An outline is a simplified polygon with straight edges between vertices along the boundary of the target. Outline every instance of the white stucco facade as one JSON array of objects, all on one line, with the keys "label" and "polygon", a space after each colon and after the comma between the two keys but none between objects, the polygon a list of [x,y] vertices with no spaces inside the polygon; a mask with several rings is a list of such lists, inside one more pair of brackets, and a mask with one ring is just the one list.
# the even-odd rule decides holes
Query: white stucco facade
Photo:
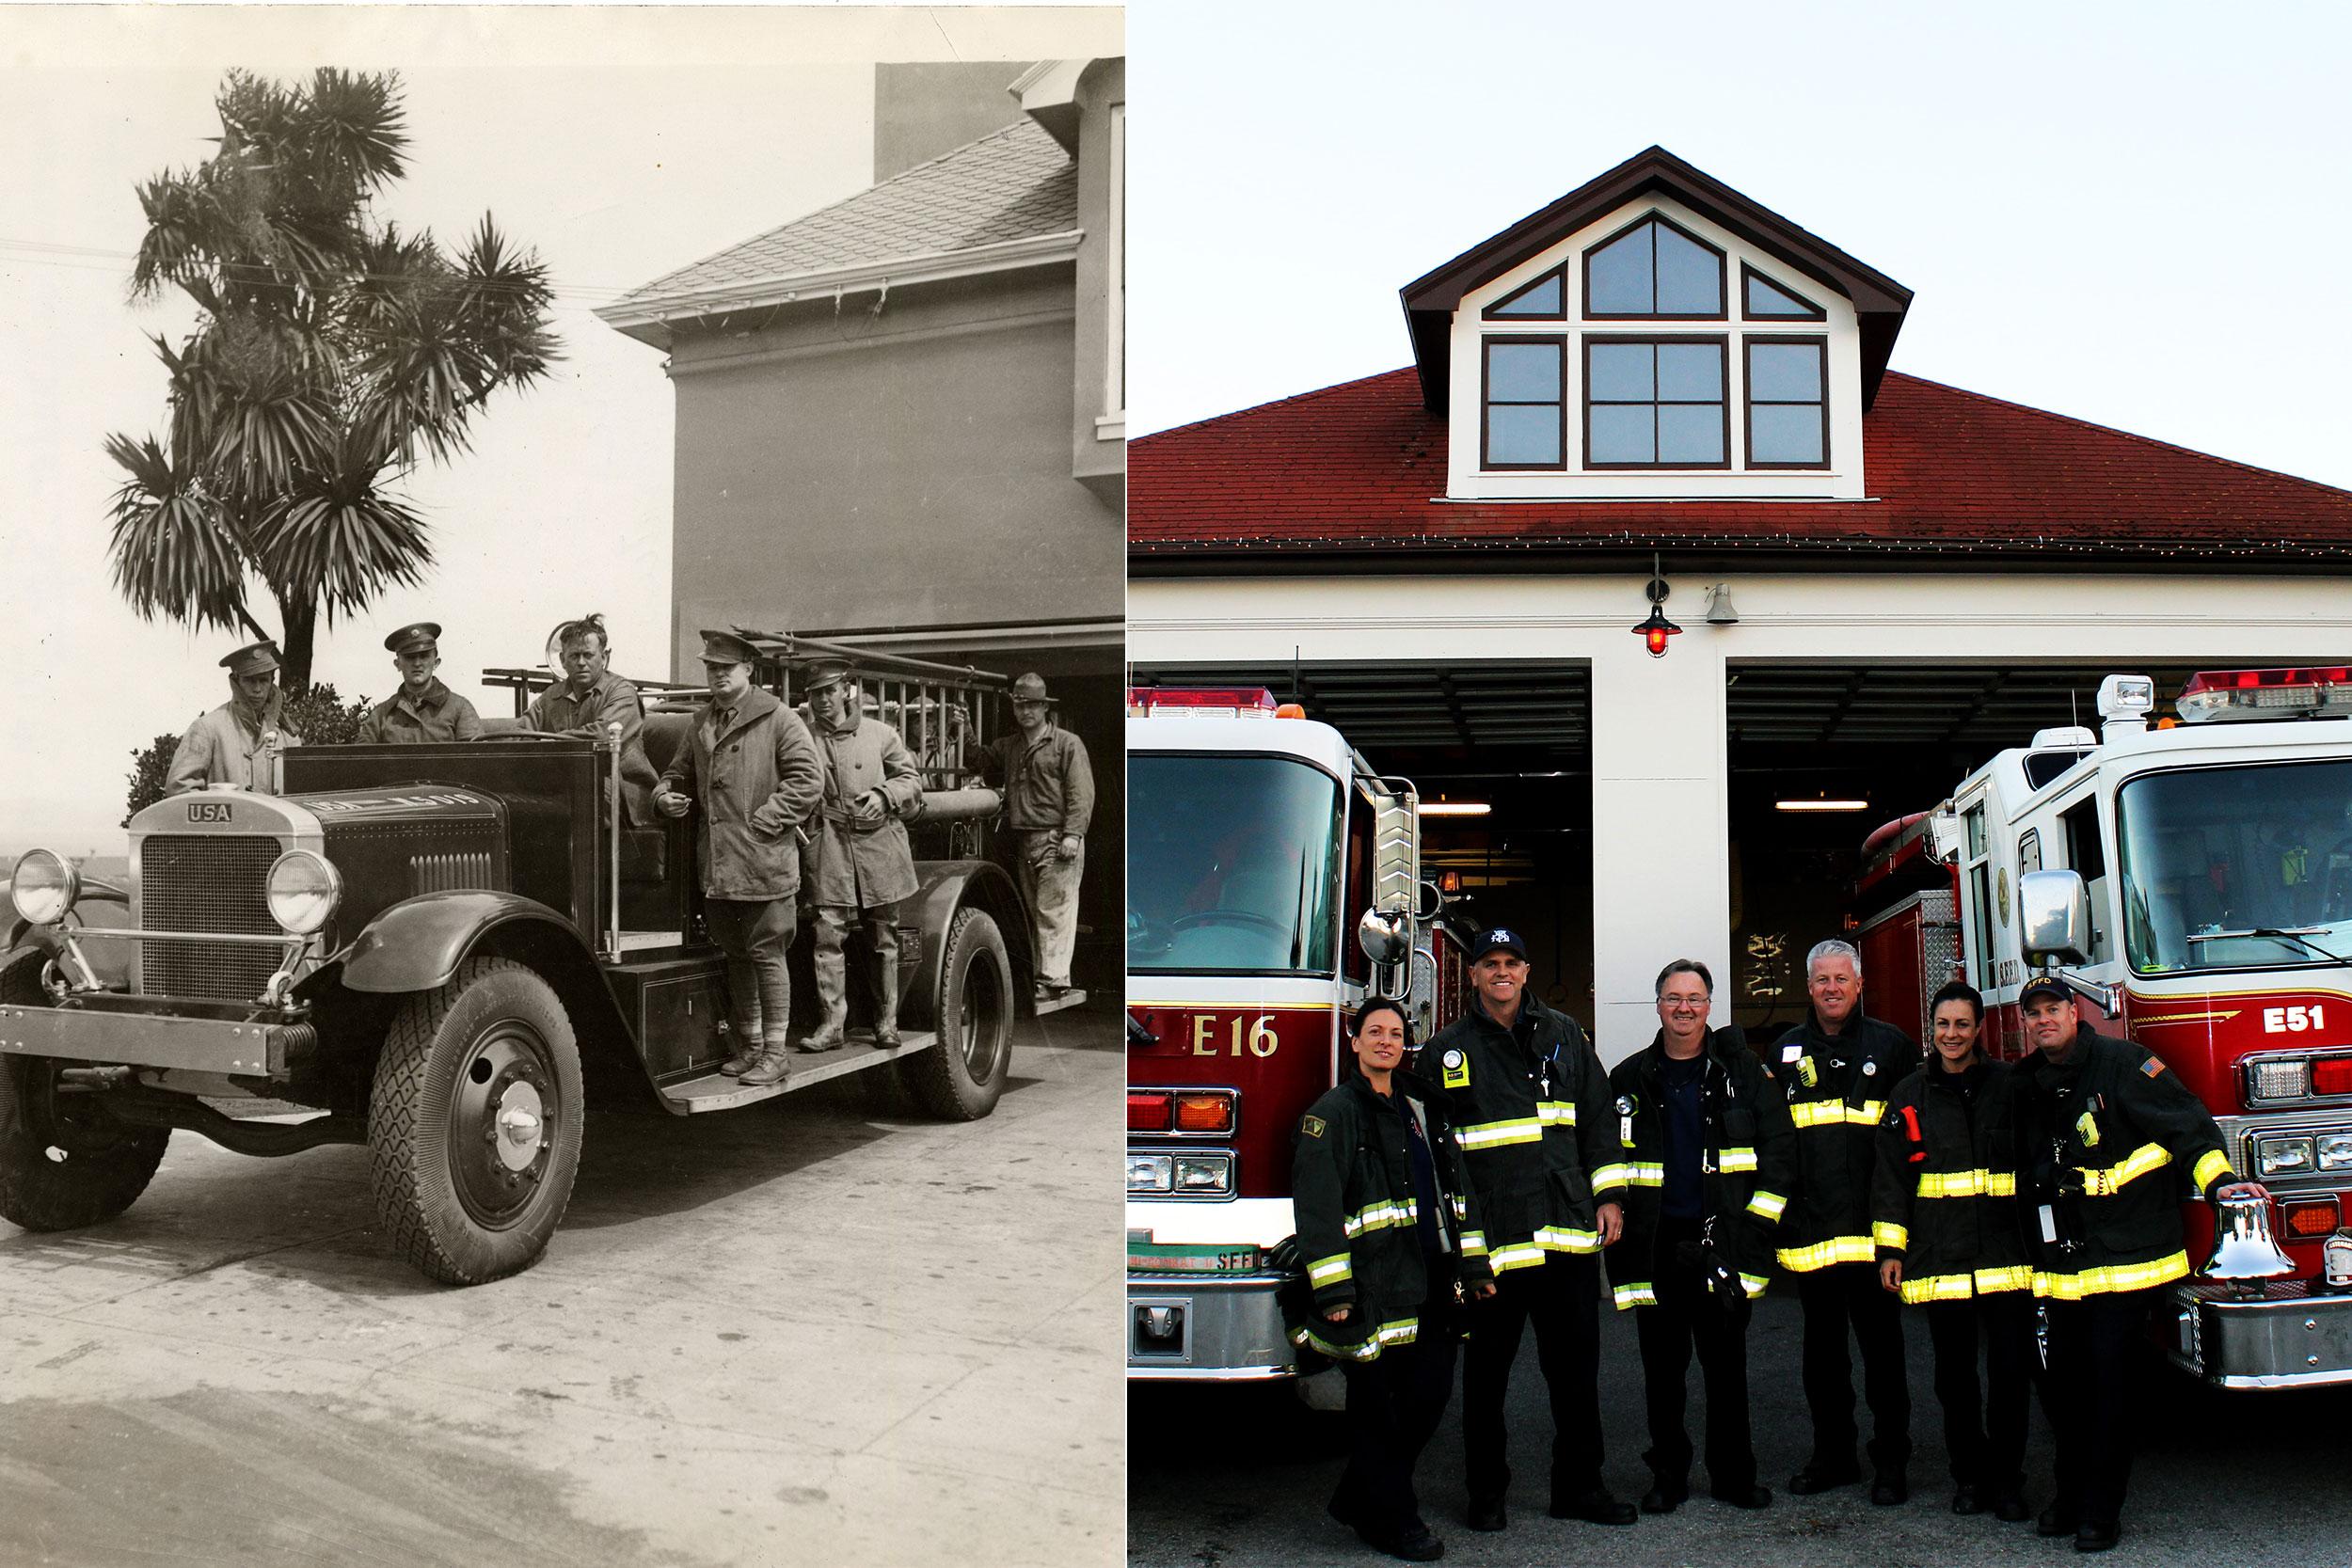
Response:
[{"label": "white stucco facade", "polygon": [[1687,630],[1657,659],[1628,630],[1646,610],[1640,576],[1540,576],[1521,571],[1507,576],[1136,578],[1130,583],[1128,659],[1139,666],[1228,660],[1264,667],[1311,662],[1585,660],[1590,666],[1595,1011],[1600,1054],[1612,1062],[1638,1048],[1656,1028],[1651,981],[1666,958],[1690,955],[1732,974],[1727,797],[1729,675],[1732,665],[1763,660],[1836,665],[2092,663],[2122,671],[2148,663],[2238,663],[2249,658],[2339,662],[2352,645],[2352,582],[2337,578],[1962,574],[1724,575],[1742,619],[1720,627],[1699,618],[1705,579],[1678,578],[1673,608]]}]

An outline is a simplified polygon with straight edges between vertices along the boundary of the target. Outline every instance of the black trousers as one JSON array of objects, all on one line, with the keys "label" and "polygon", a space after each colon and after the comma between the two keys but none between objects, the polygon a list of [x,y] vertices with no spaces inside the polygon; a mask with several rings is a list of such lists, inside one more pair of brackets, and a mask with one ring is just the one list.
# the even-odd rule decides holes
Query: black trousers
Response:
[{"label": "black trousers", "polygon": [[[1934,1302],[1923,1306],[1933,1354],[1935,1394],[1940,1403],[1952,1476],[1959,1484],[1983,1487],[1997,1495],[2022,1487],[2033,1328],[2033,1298],[2028,1291],[2002,1291],[1963,1301]],[[1984,1375],[1980,1384],[1979,1372],[1980,1344]]]},{"label": "black trousers", "polygon": [[1848,1335],[1860,1346],[1865,1395],[1873,1420],[1868,1450],[1873,1466],[1882,1473],[1901,1472],[1910,1458],[1909,1402],[1898,1296],[1880,1285],[1875,1263],[1838,1264],[1797,1275],[1803,1315],[1802,1380],[1813,1428],[1812,1464],[1838,1469],[1852,1465],[1857,1436]]},{"label": "black trousers", "polygon": [[2043,1385],[2044,1406],[2055,1436],[2057,1502],[2074,1511],[2081,1521],[2112,1525],[2120,1519],[2132,1461],[2132,1426],[2137,1406],[2132,1381],[2154,1291],[2093,1294],[2078,1302],[2048,1301],[2048,1370]]},{"label": "black trousers", "polygon": [[1470,1338],[1464,1356],[1464,1430],[1468,1491],[1474,1502],[1502,1498],[1511,1481],[1503,1409],[1509,1375],[1526,1328],[1534,1327],[1539,1364],[1546,1381],[1554,1432],[1550,1481],[1553,1498],[1574,1497],[1600,1488],[1603,1449],[1597,1394],[1599,1267],[1597,1256],[1550,1253],[1542,1264],[1500,1274],[1496,1296],[1470,1306]]},{"label": "black trousers", "polygon": [[1752,1308],[1746,1298],[1708,1290],[1697,1267],[1676,1260],[1676,1244],[1699,1239],[1699,1221],[1666,1218],[1660,1221],[1652,1284],[1657,1305],[1635,1307],[1637,1336],[1643,1366],[1650,1445],[1645,1458],[1661,1491],[1686,1492],[1693,1449],[1686,1425],[1688,1370],[1694,1348],[1705,1383],[1706,1460],[1710,1484],[1717,1492],[1752,1487],[1756,1479],[1746,1374],[1746,1335]]},{"label": "black trousers", "polygon": [[1349,1460],[1331,1500],[1329,1512],[1349,1524],[1391,1539],[1423,1525],[1412,1477],[1419,1458],[1437,1429],[1452,1393],[1455,1355],[1450,1300],[1444,1309],[1423,1307],[1422,1336],[1409,1345],[1391,1345],[1371,1363],[1342,1363],[1346,1388],[1346,1419],[1350,1440]]}]

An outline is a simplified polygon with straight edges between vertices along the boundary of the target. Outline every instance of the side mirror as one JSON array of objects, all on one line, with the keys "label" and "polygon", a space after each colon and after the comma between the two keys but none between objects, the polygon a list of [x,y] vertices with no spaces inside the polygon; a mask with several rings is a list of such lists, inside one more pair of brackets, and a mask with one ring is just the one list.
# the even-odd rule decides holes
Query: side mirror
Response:
[{"label": "side mirror", "polygon": [[1445,895],[1438,883],[1432,880],[1422,880],[1416,885],[1418,902],[1414,911],[1414,918],[1417,923],[1428,923],[1437,920],[1443,911]]},{"label": "side mirror", "polygon": [[2091,940],[2091,914],[2087,888],[2078,873],[2069,868],[2023,872],[2017,880],[2017,904],[2023,959],[2030,966],[2080,966],[2088,962]]},{"label": "side mirror", "polygon": [[1363,954],[1375,966],[1391,966],[1404,962],[1410,953],[1408,922],[1399,912],[1374,909],[1366,911],[1359,924],[1358,939]]}]

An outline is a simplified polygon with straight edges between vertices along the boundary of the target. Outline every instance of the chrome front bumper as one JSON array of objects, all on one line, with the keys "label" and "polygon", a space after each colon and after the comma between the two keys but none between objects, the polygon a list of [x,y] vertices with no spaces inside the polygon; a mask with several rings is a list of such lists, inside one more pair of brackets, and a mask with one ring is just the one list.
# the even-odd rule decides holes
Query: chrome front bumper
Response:
[{"label": "chrome front bumper", "polygon": [[2227,1287],[2205,1282],[2173,1286],[2168,1353],[2173,1362],[2211,1385],[2231,1388],[2293,1388],[2352,1384],[2352,1296],[2312,1293],[2307,1281],[2290,1280],[2265,1284],[2260,1295],[2236,1296]]},{"label": "chrome front bumper", "polygon": [[1295,1370],[1276,1297],[1285,1276],[1270,1273],[1225,1275],[1129,1273],[1127,1305],[1127,1369],[1131,1381],[1258,1381],[1292,1377]]},{"label": "chrome front bumper", "polygon": [[172,1005],[162,1000],[110,995],[75,998],[56,1006],[0,1006],[0,1052],[54,1058],[72,1064],[119,1065],[215,1073],[229,1076],[284,1078],[292,1063],[315,1046],[316,1032],[310,1022],[266,1012],[240,1018],[191,1016],[192,1007],[167,1014],[153,1009]]}]

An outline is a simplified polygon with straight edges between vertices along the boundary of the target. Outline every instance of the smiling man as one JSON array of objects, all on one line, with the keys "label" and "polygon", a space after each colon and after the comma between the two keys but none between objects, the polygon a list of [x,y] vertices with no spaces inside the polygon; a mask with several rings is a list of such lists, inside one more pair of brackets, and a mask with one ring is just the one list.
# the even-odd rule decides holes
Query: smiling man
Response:
[{"label": "smiling man", "polygon": [[1618,1237],[1627,1173],[1617,1148],[1607,1082],[1589,1041],[1576,1022],[1529,996],[1530,971],[1523,941],[1510,929],[1483,932],[1470,949],[1471,999],[1462,1017],[1432,1038],[1422,1056],[1422,1072],[1441,1084],[1480,1208],[1498,1293],[1472,1307],[1463,1378],[1470,1526],[1486,1531],[1503,1528],[1510,1475],[1503,1409],[1509,1373],[1526,1327],[1533,1323],[1554,1424],[1549,1512],[1606,1526],[1634,1523],[1635,1508],[1613,1498],[1601,1481],[1602,1435],[1598,1412],[1598,1251]]},{"label": "smiling man", "polygon": [[644,706],[634,684],[609,672],[611,643],[602,615],[594,613],[564,625],[557,634],[559,659],[564,677],[541,693],[531,705],[525,721],[535,731],[603,737],[612,723],[621,724],[621,789],[628,823],[637,827],[654,822],[652,794],[657,776],[643,745]]}]

